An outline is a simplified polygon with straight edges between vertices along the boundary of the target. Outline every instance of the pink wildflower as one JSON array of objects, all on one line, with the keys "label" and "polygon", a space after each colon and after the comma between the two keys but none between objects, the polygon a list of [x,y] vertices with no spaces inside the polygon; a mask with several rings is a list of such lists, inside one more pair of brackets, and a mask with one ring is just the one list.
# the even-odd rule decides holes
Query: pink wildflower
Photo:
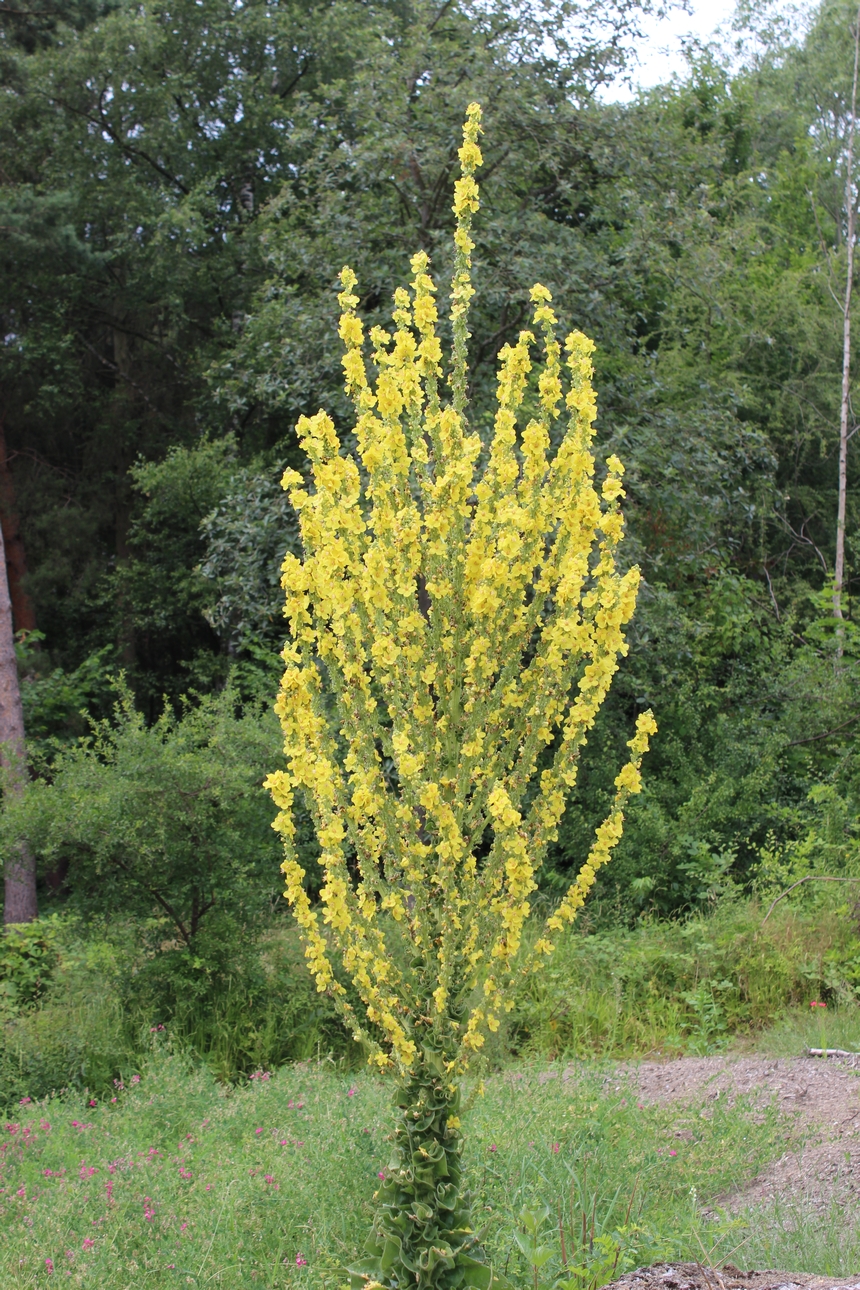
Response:
[{"label": "pink wildflower", "polygon": [[45,1260],[46,1269],[48,1274],[53,1274],[54,1270],[54,1266],[53,1261],[50,1257],[46,1257]]},{"label": "pink wildflower", "polygon": [[491,1153],[495,1153],[498,1149],[496,1144],[491,1144],[488,1149]]},{"label": "pink wildflower", "polygon": [[26,1105],[30,1103],[31,1099],[28,1095],[23,1098],[19,1100],[19,1105]]},{"label": "pink wildflower", "polygon": [[555,1141],[552,1145],[552,1152],[557,1154],[560,1149],[560,1144]]},{"label": "pink wildflower", "polygon": [[810,1005],[812,1009],[817,1008],[826,1008],[826,1003],[822,1002],[813,1001]]},{"label": "pink wildflower", "polygon": [[154,1218],[155,1212],[151,1198],[145,1196],[144,1201],[144,1216],[146,1221],[149,1222]]},{"label": "pink wildflower", "polygon": [[348,1090],[347,1095],[349,1098],[354,1097],[357,1093],[357,1089],[353,1087]]},{"label": "pink wildflower", "polygon": [[301,1252],[297,1252],[295,1262],[297,1267],[303,1267],[308,1266],[307,1260],[304,1257]]},{"label": "pink wildflower", "polygon": [[670,1157],[674,1157],[678,1154],[676,1150],[674,1149],[670,1149],[668,1153]]},{"label": "pink wildflower", "polygon": [[93,1248],[95,1244],[95,1240],[91,1237],[87,1237],[83,1239],[82,1247],[85,1251]]}]

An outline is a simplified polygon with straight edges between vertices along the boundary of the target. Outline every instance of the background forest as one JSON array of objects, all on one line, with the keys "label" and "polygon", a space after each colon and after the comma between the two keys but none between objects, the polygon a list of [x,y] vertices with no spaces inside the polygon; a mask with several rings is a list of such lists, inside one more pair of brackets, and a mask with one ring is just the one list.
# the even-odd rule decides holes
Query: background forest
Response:
[{"label": "background forest", "polygon": [[[808,883],[775,913],[766,945],[753,937],[758,905],[805,876],[859,879],[860,645],[850,599],[858,581],[857,445],[850,444],[843,620],[832,613],[847,229],[845,169],[853,68],[852,4],[830,0],[790,25],[779,6],[742,5],[732,49],[691,48],[685,77],[621,104],[611,102],[645,4],[410,0],[188,0],[148,4],[64,0],[0,7],[0,505],[16,627],[32,782],[3,812],[3,847],[25,836],[39,861],[40,922],[5,937],[0,965],[4,1091],[9,1097],[69,1083],[105,1085],[154,1027],[168,1025],[226,1076],[349,1043],[304,974],[280,896],[279,849],[261,779],[279,761],[279,734],[271,708],[284,632],[278,567],[297,530],[279,475],[300,464],[293,424],[321,406],[346,416],[336,327],[335,274],[347,260],[358,272],[363,316],[384,324],[411,253],[423,247],[444,280],[456,152],[465,103],[482,102],[488,143],[476,237],[472,399],[479,428],[487,418],[497,350],[523,325],[534,280],[551,288],[562,322],[597,339],[598,455],[617,452],[627,467],[628,552],[645,574],[628,655],[595,731],[541,890],[550,902],[585,854],[637,712],[652,706],[661,724],[641,795],[587,917],[556,966],[557,993],[522,999],[504,1043],[591,1050],[708,1043],[728,1027],[764,1023],[811,993],[851,1002],[860,986],[860,948],[851,914],[856,885]],[[310,826],[303,848],[310,885],[317,881]]]}]

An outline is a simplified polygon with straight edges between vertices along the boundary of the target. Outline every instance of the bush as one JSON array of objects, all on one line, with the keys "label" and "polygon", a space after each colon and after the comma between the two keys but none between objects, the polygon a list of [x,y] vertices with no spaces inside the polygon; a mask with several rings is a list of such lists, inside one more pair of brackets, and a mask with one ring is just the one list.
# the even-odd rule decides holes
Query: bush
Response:
[{"label": "bush", "polygon": [[[200,959],[204,944],[213,949],[224,936],[227,920],[241,926],[259,913],[276,891],[279,852],[270,824],[273,813],[260,783],[277,747],[276,725],[271,714],[243,708],[231,690],[193,702],[185,699],[177,713],[167,706],[156,723],[147,727],[125,683],[120,679],[112,719],[92,722],[90,735],[58,754],[52,766],[17,798],[5,802],[0,836],[7,849],[24,837],[44,868],[68,866],[67,886],[76,907],[83,912],[121,911],[122,915],[148,919],[154,913],[171,923],[170,935]],[[220,919],[218,935],[209,935],[205,929]]]},{"label": "bush", "polygon": [[21,992],[16,1006],[6,1005],[0,1048],[0,1103],[12,1103],[22,1096],[41,1097],[61,1088],[88,1090],[101,1097],[113,1087],[113,1081],[141,1065],[154,1043],[165,1044],[203,1063],[222,1081],[237,1081],[262,1068],[270,1069],[311,1056],[334,1056],[355,1065],[359,1053],[329,1001],[316,994],[292,927],[262,924],[222,945],[222,971],[212,971],[213,950],[208,963],[168,940],[157,941],[166,929],[158,920],[113,922],[106,927],[84,926],[75,918],[39,921],[27,928],[28,944],[52,946],[52,974],[26,1002],[22,986],[33,979],[32,969],[19,967],[16,979]]},{"label": "bush", "polygon": [[57,945],[58,927],[56,917],[27,924],[15,924],[4,927],[0,941],[0,1020],[16,1015],[20,1010],[34,1003],[44,994],[55,966],[58,952]]}]

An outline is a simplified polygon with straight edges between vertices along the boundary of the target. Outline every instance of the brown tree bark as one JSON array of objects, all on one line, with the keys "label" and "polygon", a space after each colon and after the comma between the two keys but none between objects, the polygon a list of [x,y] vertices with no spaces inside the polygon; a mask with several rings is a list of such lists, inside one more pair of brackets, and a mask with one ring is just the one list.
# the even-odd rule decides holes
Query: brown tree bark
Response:
[{"label": "brown tree bark", "polygon": [[35,630],[36,619],[32,600],[24,587],[27,571],[24,545],[20,530],[20,522],[16,506],[13,476],[9,465],[5,433],[5,418],[0,410],[0,522],[5,550],[5,557],[14,628],[15,632]]},{"label": "brown tree bark", "polygon": [[[5,545],[0,527],[0,763],[6,772],[5,793],[15,794],[23,791],[26,773],[24,758],[24,721],[16,658],[12,609],[6,565]],[[5,859],[4,924],[31,923],[38,915],[35,861],[26,842],[22,840]]]}]

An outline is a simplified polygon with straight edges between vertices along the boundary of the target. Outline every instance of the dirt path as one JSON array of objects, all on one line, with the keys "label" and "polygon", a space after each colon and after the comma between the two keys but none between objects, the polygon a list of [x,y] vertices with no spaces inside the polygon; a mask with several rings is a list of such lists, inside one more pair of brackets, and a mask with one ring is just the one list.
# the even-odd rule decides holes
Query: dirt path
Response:
[{"label": "dirt path", "polygon": [[688,1057],[665,1063],[648,1062],[626,1068],[629,1074],[637,1074],[642,1101],[689,1104],[726,1099],[729,1104],[741,1095],[766,1103],[776,1098],[782,1111],[798,1121],[798,1147],[787,1152],[744,1190],[721,1199],[723,1204],[732,1211],[766,1203],[781,1195],[804,1200],[811,1206],[823,1208],[833,1200],[844,1202],[860,1198],[860,1058],[786,1058],[712,1056],[700,1058]]},{"label": "dirt path", "polygon": [[743,1272],[729,1264],[724,1264],[719,1270],[702,1268],[699,1264],[680,1263],[671,1265],[662,1264],[629,1273],[604,1288],[604,1290],[860,1290],[860,1282],[855,1278],[835,1278],[771,1271],[757,1271]]}]

